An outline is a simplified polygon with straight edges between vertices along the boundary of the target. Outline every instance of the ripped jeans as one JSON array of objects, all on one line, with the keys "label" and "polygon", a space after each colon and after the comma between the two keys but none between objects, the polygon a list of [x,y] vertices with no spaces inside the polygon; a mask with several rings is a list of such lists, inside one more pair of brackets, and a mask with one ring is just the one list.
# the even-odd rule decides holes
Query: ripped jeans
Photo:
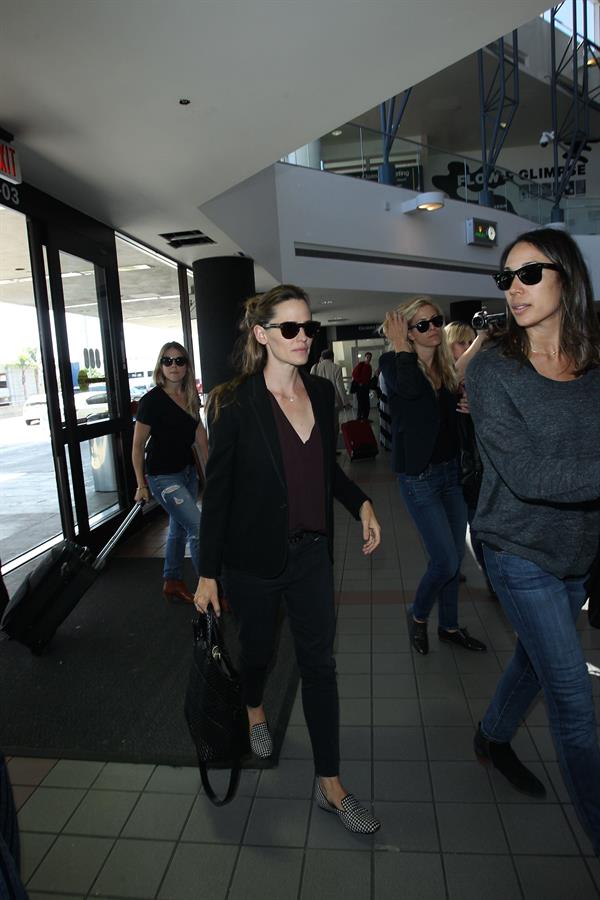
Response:
[{"label": "ripped jeans", "polygon": [[185,555],[186,543],[189,543],[192,562],[198,576],[200,571],[199,539],[200,519],[201,512],[197,504],[198,482],[195,468],[190,465],[183,470],[174,474],[147,475],[147,482],[153,496],[161,505],[169,515],[169,525],[163,574],[165,580],[173,579],[178,580],[182,578],[182,568]]}]

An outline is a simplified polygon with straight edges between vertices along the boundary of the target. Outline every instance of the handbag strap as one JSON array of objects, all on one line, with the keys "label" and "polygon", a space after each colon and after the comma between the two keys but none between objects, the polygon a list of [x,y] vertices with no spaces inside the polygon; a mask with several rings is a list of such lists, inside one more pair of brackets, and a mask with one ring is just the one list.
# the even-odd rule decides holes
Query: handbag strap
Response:
[{"label": "handbag strap", "polygon": [[240,760],[236,760],[230,771],[230,775],[229,782],[225,796],[219,799],[210,783],[207,767],[203,761],[199,761],[199,767],[202,784],[206,794],[209,799],[215,806],[220,807],[229,803],[234,798],[240,780],[241,770]]}]

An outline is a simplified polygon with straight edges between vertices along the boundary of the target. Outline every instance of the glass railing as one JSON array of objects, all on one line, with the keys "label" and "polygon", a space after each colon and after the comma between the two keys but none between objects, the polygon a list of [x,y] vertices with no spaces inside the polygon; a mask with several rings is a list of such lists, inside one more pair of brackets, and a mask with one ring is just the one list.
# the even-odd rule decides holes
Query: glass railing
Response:
[{"label": "glass railing", "polygon": [[565,197],[561,205],[564,209],[565,220],[565,224],[568,230],[574,234],[600,234],[600,197],[587,197],[584,199],[580,197]]},{"label": "glass railing", "polygon": [[[418,191],[440,190],[453,200],[478,204],[483,186],[483,165],[481,160],[443,151],[434,147],[402,138],[396,138],[392,144],[389,158],[391,179],[396,186]],[[347,124],[339,129],[283,158],[284,162],[377,182],[383,161],[383,133],[363,126]],[[483,208],[500,210],[516,214],[538,224],[550,223],[553,202],[543,195],[538,185],[521,179],[518,174],[497,165],[491,172],[489,182],[492,205]]]}]

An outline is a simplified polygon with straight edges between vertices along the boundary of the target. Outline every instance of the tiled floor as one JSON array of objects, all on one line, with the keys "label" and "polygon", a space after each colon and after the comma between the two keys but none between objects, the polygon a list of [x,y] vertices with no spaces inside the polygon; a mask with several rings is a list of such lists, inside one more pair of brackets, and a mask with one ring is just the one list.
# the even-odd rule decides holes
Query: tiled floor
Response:
[{"label": "tiled floor", "polygon": [[[399,501],[386,458],[352,465],[351,472],[373,498],[384,529],[384,544],[371,560],[361,557],[359,526],[339,509],[336,539],[336,575],[339,592],[337,658],[341,704],[342,775],[347,786],[365,802],[372,803],[384,826],[373,838],[350,836],[336,819],[311,804],[313,774],[307,733],[297,700],[277,769],[244,772],[240,795],[228,808],[216,809],[204,798],[194,769],[77,761],[12,758],[9,766],[20,811],[25,878],[32,900],[67,898],[159,898],[163,900],[263,900],[265,893],[273,899],[414,900],[513,900],[561,900],[600,897],[600,864],[576,820],[557,768],[543,707],[535,707],[515,742],[516,749],[549,788],[547,800],[535,802],[518,794],[474,762],[471,745],[473,731],[511,649],[513,637],[496,603],[486,596],[481,578],[471,558],[464,563],[468,581],[461,589],[461,622],[488,644],[488,654],[474,654],[439,644],[433,633],[429,657],[416,657],[408,647],[404,604],[410,600],[425,563],[420,543]],[[159,554],[165,533],[154,526],[124,552]],[[600,667],[600,632],[588,628],[582,615],[582,637],[589,661]],[[594,692],[599,697],[599,680],[594,678]]]}]

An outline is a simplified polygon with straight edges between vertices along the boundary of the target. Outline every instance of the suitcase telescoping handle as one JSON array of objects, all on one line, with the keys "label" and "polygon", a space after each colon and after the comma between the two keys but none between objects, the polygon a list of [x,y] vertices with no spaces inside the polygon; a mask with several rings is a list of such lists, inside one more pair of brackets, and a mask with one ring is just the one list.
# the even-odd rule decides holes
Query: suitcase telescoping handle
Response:
[{"label": "suitcase telescoping handle", "polygon": [[105,546],[100,551],[91,567],[97,571],[102,569],[108,557],[122,536],[141,509],[145,501],[141,501],[136,503],[127,515],[115,533]]}]

